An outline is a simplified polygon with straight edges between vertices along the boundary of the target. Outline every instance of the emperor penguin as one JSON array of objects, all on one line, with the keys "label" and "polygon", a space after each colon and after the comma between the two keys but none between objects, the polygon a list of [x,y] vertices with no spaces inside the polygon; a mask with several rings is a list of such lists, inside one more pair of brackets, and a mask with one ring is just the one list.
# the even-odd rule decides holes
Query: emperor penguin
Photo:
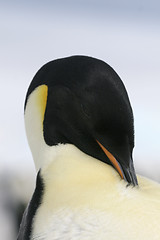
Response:
[{"label": "emperor penguin", "polygon": [[83,56],[73,56],[55,60],[44,65],[37,73],[30,84],[26,97],[24,110],[26,133],[37,171],[36,187],[31,200],[23,216],[17,240],[143,240],[160,240],[160,184],[141,176],[136,176],[132,155],[134,144],[134,122],[132,108],[124,85],[117,73],[107,63],[91,57]]}]

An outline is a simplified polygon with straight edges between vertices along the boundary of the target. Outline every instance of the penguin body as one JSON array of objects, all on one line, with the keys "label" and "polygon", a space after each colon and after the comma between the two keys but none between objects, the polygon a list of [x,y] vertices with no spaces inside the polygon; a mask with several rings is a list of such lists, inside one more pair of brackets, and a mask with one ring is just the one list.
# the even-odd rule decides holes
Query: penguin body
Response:
[{"label": "penguin body", "polygon": [[48,167],[41,172],[42,177],[44,181],[45,188],[42,202],[37,211],[33,224],[33,230],[32,235],[33,239],[76,239],[101,239],[103,240],[108,239],[139,240],[143,238],[148,239],[159,239],[160,233],[159,227],[160,217],[160,188],[159,184],[139,176],[138,179],[139,187],[130,186],[126,187],[125,181],[119,179],[119,175],[115,172],[113,168],[83,153],[72,145],[57,146],[57,156],[55,161],[48,165]]},{"label": "penguin body", "polygon": [[133,240],[149,239],[156,240],[160,239],[160,184],[140,176],[136,177],[132,159],[132,152],[134,145],[133,115],[127,94],[122,82],[112,68],[100,60],[81,56],[76,56],[51,62],[43,67],[37,74],[30,85],[26,98],[25,107],[25,121],[27,136],[38,173],[35,191],[22,220],[18,240],[38,239],[55,240],[59,239],[70,240],[86,239]]}]

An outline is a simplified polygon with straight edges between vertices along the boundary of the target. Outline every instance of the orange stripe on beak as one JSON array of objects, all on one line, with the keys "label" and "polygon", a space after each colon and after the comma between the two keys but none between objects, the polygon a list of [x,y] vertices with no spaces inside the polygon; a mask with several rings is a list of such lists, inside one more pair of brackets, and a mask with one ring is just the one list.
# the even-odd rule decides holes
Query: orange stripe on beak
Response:
[{"label": "orange stripe on beak", "polygon": [[118,162],[114,156],[101,144],[98,140],[96,140],[99,145],[107,156],[111,162],[118,172],[122,179],[124,179],[124,175],[120,166]]}]

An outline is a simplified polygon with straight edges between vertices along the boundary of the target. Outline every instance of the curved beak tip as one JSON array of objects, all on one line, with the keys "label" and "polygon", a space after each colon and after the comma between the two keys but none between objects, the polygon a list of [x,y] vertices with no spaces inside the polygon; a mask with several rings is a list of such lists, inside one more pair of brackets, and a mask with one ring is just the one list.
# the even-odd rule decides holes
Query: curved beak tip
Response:
[{"label": "curved beak tip", "polygon": [[134,186],[138,185],[138,183],[136,175],[133,164],[133,163],[130,159],[130,163],[129,167],[121,166],[120,164],[112,154],[97,140],[96,140],[99,145],[103,151],[109,159],[114,167],[117,171],[122,179],[124,179],[127,183],[128,181],[128,185],[132,185],[131,184]]}]

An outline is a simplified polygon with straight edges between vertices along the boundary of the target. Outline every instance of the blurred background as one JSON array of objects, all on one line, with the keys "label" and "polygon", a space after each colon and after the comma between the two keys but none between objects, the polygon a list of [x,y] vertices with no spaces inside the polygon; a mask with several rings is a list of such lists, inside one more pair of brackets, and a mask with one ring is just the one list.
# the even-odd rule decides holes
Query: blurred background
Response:
[{"label": "blurred background", "polygon": [[160,19],[160,2],[155,0],[136,0],[132,1],[124,0],[69,0],[63,1],[59,0],[11,1],[0,1],[0,104],[0,202],[0,235],[2,239],[9,240],[16,239],[17,232],[24,207],[31,197],[34,187],[36,174],[30,151],[26,140],[23,117],[23,106],[26,92],[29,84],[35,74],[40,67],[47,62],[54,59],[71,55],[87,55],[102,59],[114,68],[123,81],[128,91],[135,117],[135,142],[134,159],[136,171],[140,174],[160,182],[160,163],[159,148],[160,126]]}]

